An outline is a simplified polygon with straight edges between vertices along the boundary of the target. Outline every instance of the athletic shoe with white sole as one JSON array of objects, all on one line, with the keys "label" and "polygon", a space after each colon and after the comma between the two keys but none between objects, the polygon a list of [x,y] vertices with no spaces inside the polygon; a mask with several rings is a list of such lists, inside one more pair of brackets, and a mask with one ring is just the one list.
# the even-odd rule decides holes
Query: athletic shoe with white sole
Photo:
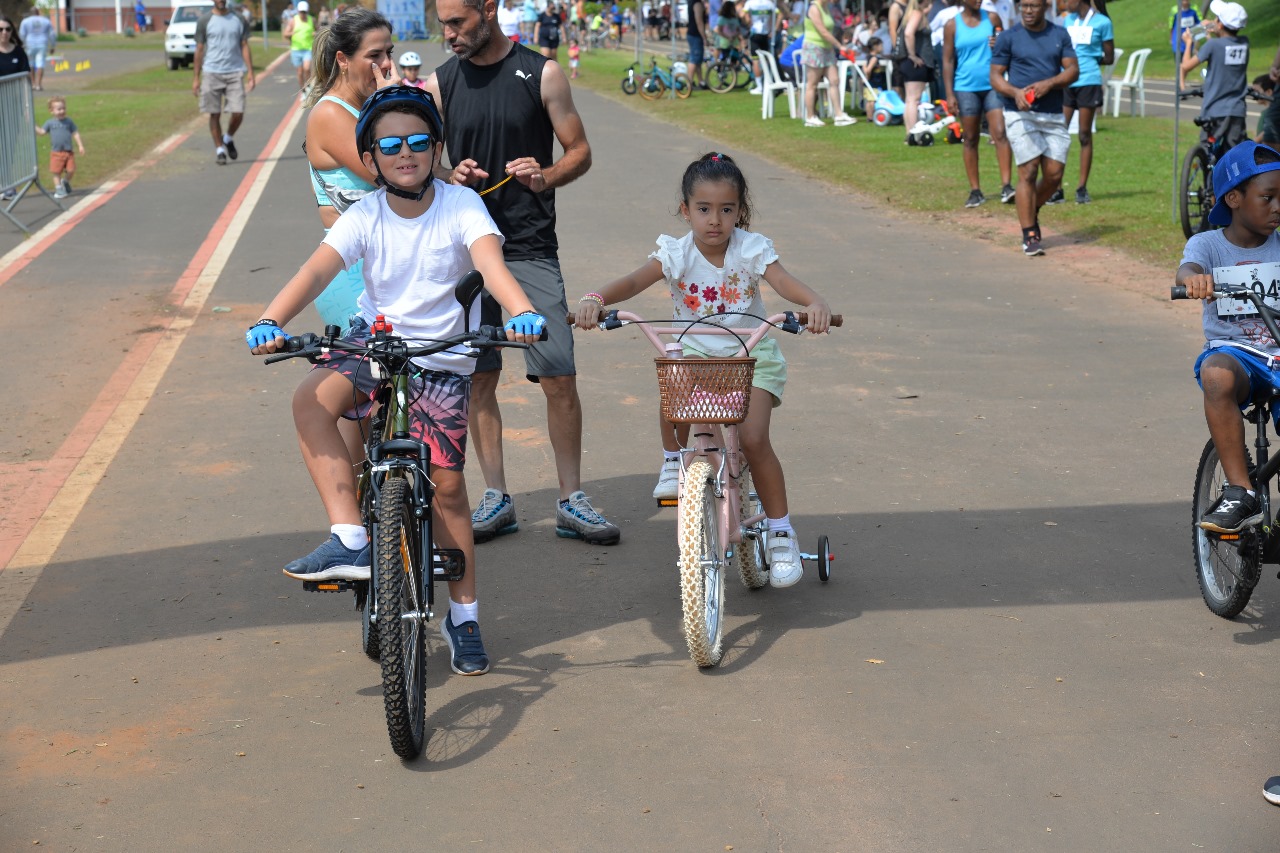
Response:
[{"label": "athletic shoe with white sole", "polygon": [[472,515],[473,538],[475,543],[487,542],[499,536],[516,532],[518,525],[513,501],[510,496],[495,489],[487,488],[483,494],[479,504]]},{"label": "athletic shoe with white sole", "polygon": [[793,533],[781,532],[768,532],[766,554],[769,565],[770,585],[779,588],[791,586],[798,582],[803,574],[803,566],[798,546]]},{"label": "athletic shoe with white sole", "polygon": [[657,484],[653,492],[654,500],[677,500],[680,466],[678,458],[664,461]]},{"label": "athletic shoe with white sole", "polygon": [[491,663],[484,649],[477,621],[468,621],[459,626],[453,625],[451,614],[447,614],[441,626],[442,636],[449,648],[451,658],[450,662],[452,671],[458,674],[470,676],[481,675],[489,671]]},{"label": "athletic shoe with white sole", "polygon": [[367,545],[361,550],[347,549],[337,534],[331,534],[329,539],[311,553],[286,565],[283,571],[287,576],[306,581],[341,580],[369,580],[371,576],[371,549]]},{"label": "athletic shoe with white sole", "polygon": [[557,520],[556,535],[565,538],[580,538],[590,544],[605,545],[615,545],[620,539],[620,530],[594,509],[589,499],[582,491],[578,490],[572,493],[569,498],[559,502],[557,508]]}]

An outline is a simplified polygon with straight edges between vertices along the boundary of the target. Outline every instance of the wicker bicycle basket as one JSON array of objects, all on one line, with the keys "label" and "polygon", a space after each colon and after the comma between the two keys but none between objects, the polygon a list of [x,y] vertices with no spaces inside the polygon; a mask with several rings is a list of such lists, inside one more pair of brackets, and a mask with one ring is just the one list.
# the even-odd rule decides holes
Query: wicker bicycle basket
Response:
[{"label": "wicker bicycle basket", "polygon": [[662,418],[673,423],[741,423],[747,416],[755,358],[707,358],[685,359],[655,358],[661,399]]}]

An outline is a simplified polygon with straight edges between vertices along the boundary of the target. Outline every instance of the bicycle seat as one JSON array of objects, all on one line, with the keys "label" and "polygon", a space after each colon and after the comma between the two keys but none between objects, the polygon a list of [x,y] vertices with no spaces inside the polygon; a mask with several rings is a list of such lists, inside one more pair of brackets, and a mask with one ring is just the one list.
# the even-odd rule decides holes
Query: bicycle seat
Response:
[{"label": "bicycle seat", "polygon": [[1214,119],[1197,116],[1194,120],[1195,125],[1202,128],[1212,123]]}]

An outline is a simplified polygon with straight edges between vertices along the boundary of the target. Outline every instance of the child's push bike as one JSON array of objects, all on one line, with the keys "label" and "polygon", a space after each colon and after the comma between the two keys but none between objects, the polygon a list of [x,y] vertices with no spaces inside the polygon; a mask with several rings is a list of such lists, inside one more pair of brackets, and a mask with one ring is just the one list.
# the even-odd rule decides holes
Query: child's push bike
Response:
[{"label": "child's push bike", "polygon": [[[332,353],[354,354],[373,363],[378,383],[371,396],[374,403],[365,444],[365,458],[357,482],[357,499],[364,525],[369,529],[373,561],[370,581],[307,581],[303,587],[309,591],[332,592],[353,591],[362,617],[362,643],[366,655],[380,662],[388,732],[394,752],[405,760],[417,757],[424,747],[427,625],[433,618],[434,580],[461,581],[466,571],[463,551],[436,547],[432,534],[434,485],[429,478],[430,448],[410,434],[411,377],[415,370],[414,359],[458,348],[471,348],[477,356],[482,348],[528,346],[506,341],[503,329],[485,326],[443,340],[419,341],[402,339],[379,315],[364,345],[340,341],[338,326],[327,326],[324,337],[308,333],[289,338],[287,351],[264,358],[266,364],[302,357],[313,363],[323,362]],[[483,287],[483,276],[472,270],[460,280],[454,292],[466,315]]]},{"label": "child's push bike", "polygon": [[[1269,491],[1271,482],[1280,470],[1280,455],[1270,456],[1268,450],[1267,425],[1280,401],[1280,393],[1257,398],[1244,414],[1245,420],[1255,425],[1255,462],[1248,459],[1251,483],[1261,502],[1263,523],[1231,534],[1208,531],[1199,527],[1199,521],[1217,499],[1226,483],[1217,451],[1212,440],[1208,441],[1200,457],[1192,500],[1193,548],[1198,580],[1204,601],[1212,612],[1224,618],[1233,618],[1245,608],[1260,578],[1262,564],[1280,564],[1280,526],[1273,522]],[[1280,289],[1274,281],[1268,287],[1260,282],[1253,288],[1215,284],[1214,298],[1242,300],[1251,303],[1275,341],[1280,339],[1280,331],[1276,322],[1277,312],[1266,303],[1280,304]],[[1173,286],[1171,299],[1188,299],[1185,286]]]},{"label": "child's push bike", "polygon": [[693,88],[687,73],[664,69],[659,66],[656,57],[651,60],[649,69],[640,80],[639,87],[639,93],[643,99],[656,100],[660,98],[671,88],[680,99],[687,99],[692,94]]},{"label": "child's push bike", "polygon": [[[805,313],[788,312],[769,317],[755,330],[733,330],[703,321],[649,321],[631,313],[617,310],[606,312],[600,323],[605,330],[636,324],[662,356],[656,359],[663,419],[690,427],[688,445],[681,454],[677,531],[684,632],[691,659],[700,667],[716,666],[722,658],[722,620],[725,573],[736,566],[742,584],[756,590],[768,582],[765,515],[758,495],[753,491],[749,469],[738,442],[737,424],[746,419],[755,360],[746,355],[772,327],[798,335],[808,321]],[[685,358],[679,339],[688,333],[736,336],[741,344],[738,358]],[[832,559],[827,535],[821,535],[816,554],[800,554],[805,561],[816,562],[819,580],[829,580]],[[833,326],[843,325],[838,314],[830,319]],[[661,336],[674,337],[676,341],[664,344]]]}]

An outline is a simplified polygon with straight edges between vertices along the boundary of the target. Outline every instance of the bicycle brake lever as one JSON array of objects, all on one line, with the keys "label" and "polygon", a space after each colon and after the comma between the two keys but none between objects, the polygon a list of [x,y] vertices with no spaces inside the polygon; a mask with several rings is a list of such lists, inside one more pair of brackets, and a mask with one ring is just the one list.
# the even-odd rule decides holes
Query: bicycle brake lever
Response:
[{"label": "bicycle brake lever", "polygon": [[792,311],[784,311],[785,317],[783,322],[780,326],[781,330],[794,334],[798,334],[802,328],[794,312]]}]

